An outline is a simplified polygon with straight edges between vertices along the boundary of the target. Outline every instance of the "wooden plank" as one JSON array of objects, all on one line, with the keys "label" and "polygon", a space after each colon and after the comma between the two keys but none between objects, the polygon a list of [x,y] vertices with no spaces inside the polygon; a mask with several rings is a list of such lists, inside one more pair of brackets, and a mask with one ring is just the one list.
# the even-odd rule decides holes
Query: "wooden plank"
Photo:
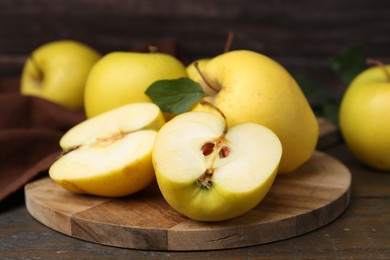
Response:
[{"label": "wooden plank", "polygon": [[237,34],[232,48],[244,48],[263,52],[271,56],[322,57],[327,59],[353,43],[366,43],[368,55],[372,57],[390,56],[390,35],[383,33],[390,30],[390,25],[387,21],[390,10],[390,6],[387,0],[346,0],[342,1],[334,0],[315,2],[309,0],[285,1],[266,0],[262,1],[251,0],[238,2],[233,0],[223,1],[193,0],[185,1],[175,0],[171,1],[145,0],[132,1],[118,0],[101,1],[85,0],[51,1],[46,0],[24,1],[0,1],[0,54],[26,54],[44,42],[61,38],[71,38],[80,40],[95,47],[104,52],[127,49],[141,42],[149,42],[157,39],[174,38],[180,42],[184,51],[189,55],[208,56],[222,52],[227,33],[232,30]]},{"label": "wooden plank", "polygon": [[29,212],[48,226],[53,228],[63,233],[68,234],[72,233],[72,226],[71,219],[73,215],[107,201],[105,198],[91,197],[79,197],[62,189],[58,189],[58,185],[53,182],[49,182],[44,179],[42,179],[28,184],[31,196],[26,196],[26,206]]},{"label": "wooden plank", "polygon": [[233,248],[266,243],[300,235],[326,225],[342,213],[349,204],[350,196],[351,175],[346,167],[335,159],[321,152],[315,152],[311,159],[294,173],[278,176],[271,190],[264,200],[259,205],[243,216],[230,220],[212,223],[194,221],[181,215],[168,206],[156,186],[152,186],[148,189],[128,197],[117,199],[104,199],[88,196],[69,194],[48,178],[29,184],[25,188],[26,206],[32,216],[49,227],[71,236],[92,242],[121,247],[154,250],[203,250]]}]

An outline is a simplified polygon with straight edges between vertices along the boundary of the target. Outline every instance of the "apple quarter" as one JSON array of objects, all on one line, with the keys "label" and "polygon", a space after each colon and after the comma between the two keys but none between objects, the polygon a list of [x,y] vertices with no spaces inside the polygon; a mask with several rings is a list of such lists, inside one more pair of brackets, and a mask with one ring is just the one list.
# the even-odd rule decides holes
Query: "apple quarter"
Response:
[{"label": "apple quarter", "polygon": [[91,118],[73,127],[60,139],[60,145],[63,150],[63,155],[49,168],[49,176],[60,185],[71,192],[90,194],[109,197],[115,197],[128,195],[138,191],[149,185],[155,178],[152,162],[152,150],[158,129],[165,123],[164,117],[158,107],[152,103],[137,103],[126,105]]}]

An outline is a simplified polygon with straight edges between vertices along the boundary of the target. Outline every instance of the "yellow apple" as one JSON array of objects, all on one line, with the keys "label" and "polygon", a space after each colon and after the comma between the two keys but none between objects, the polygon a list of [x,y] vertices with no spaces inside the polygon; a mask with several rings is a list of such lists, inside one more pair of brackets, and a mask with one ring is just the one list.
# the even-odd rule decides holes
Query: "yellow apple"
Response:
[{"label": "yellow apple", "polygon": [[25,95],[31,95],[43,98],[71,109],[80,110],[84,108],[84,91],[86,79],[91,68],[102,56],[95,50],[83,43],[71,40],[60,40],[44,44],[36,49],[30,56],[26,62],[23,69],[21,79],[21,93]]},{"label": "yellow apple", "polygon": [[258,124],[250,123],[239,124],[227,129],[224,120],[214,114],[203,112],[187,112],[178,115],[165,124],[158,133],[153,150],[153,161],[158,185],[166,201],[179,212],[192,219],[202,221],[218,221],[233,218],[244,214],[258,204],[268,192],[275,178],[282,153],[281,143],[276,135],[270,130]]},{"label": "yellow apple", "polygon": [[153,83],[158,80],[169,79],[175,79],[187,76],[185,67],[181,62],[171,55],[160,53],[113,52],[106,55],[92,68],[87,81],[85,93],[85,103],[86,115],[89,118],[122,105],[139,102],[151,102],[150,98],[145,94],[146,89]]},{"label": "yellow apple", "polygon": [[384,66],[379,66],[370,68],[362,72],[353,80],[343,96],[340,109],[339,119],[341,132],[347,145],[352,152],[360,161],[369,166],[381,170],[390,171],[390,77],[388,76],[390,72],[390,65]]},{"label": "yellow apple", "polygon": [[49,172],[50,177],[61,186],[71,192],[89,194],[110,197],[115,197],[128,195],[143,189],[155,180],[155,176],[152,161],[152,149],[158,129],[165,123],[163,116],[159,108],[154,103],[136,103],[122,106],[86,120],[70,129],[60,140],[60,145],[63,150],[63,155],[50,167]]},{"label": "yellow apple", "polygon": [[[237,50],[222,54],[212,59],[203,65],[201,72],[205,80],[200,81],[203,86],[209,85],[218,92],[204,98],[224,112],[229,126],[233,126],[241,123],[250,122],[261,124],[270,129],[279,137],[283,147],[283,153],[279,169],[280,173],[292,172],[308,160],[311,156],[316,146],[319,133],[319,127],[315,116],[306,98],[292,76],[277,62],[261,54],[246,50]],[[199,104],[194,107],[193,111],[199,111],[216,112],[212,108]]]}]

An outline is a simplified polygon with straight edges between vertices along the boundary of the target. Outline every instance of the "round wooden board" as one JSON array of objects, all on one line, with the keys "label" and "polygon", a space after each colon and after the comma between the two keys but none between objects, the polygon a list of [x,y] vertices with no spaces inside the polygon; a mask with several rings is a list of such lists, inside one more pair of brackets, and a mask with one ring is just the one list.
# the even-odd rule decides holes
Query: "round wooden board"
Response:
[{"label": "round wooden board", "polygon": [[64,190],[49,178],[40,179],[25,186],[26,206],[30,214],[37,220],[51,228],[70,236],[91,242],[120,247],[150,250],[204,250],[234,248],[271,242],[293,237],[322,227],[337,218],[349,205],[351,189],[351,174],[345,166],[335,159],[323,153],[316,151],[308,162],[294,173],[277,177],[270,191],[262,202],[255,208],[243,216],[231,220],[219,222],[198,222],[187,218],[173,210],[165,201],[161,195],[156,185],[152,185],[148,189],[127,197],[114,199],[72,194]]}]

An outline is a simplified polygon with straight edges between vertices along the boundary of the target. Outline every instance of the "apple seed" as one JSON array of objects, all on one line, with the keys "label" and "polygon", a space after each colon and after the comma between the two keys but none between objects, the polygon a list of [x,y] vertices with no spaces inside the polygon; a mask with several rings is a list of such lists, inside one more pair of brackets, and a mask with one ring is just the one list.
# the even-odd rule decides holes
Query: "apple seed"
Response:
[{"label": "apple seed", "polygon": [[231,150],[230,149],[228,146],[223,146],[221,149],[219,154],[220,158],[225,158],[229,155]]},{"label": "apple seed", "polygon": [[215,161],[218,157],[222,159],[228,157],[231,151],[230,147],[226,146],[227,140],[226,141],[225,136],[224,134],[221,136],[213,141],[207,142],[202,145],[201,150],[202,151],[204,156],[215,155],[208,159],[209,165],[210,165],[202,175],[196,180],[196,184],[200,186],[203,189],[207,189],[211,188],[212,184],[212,178],[214,171],[214,163]]},{"label": "apple seed", "polygon": [[203,144],[201,148],[201,152],[202,151],[204,156],[208,156],[209,155],[213,152],[215,145],[216,144],[212,142],[208,142],[204,144]]}]

